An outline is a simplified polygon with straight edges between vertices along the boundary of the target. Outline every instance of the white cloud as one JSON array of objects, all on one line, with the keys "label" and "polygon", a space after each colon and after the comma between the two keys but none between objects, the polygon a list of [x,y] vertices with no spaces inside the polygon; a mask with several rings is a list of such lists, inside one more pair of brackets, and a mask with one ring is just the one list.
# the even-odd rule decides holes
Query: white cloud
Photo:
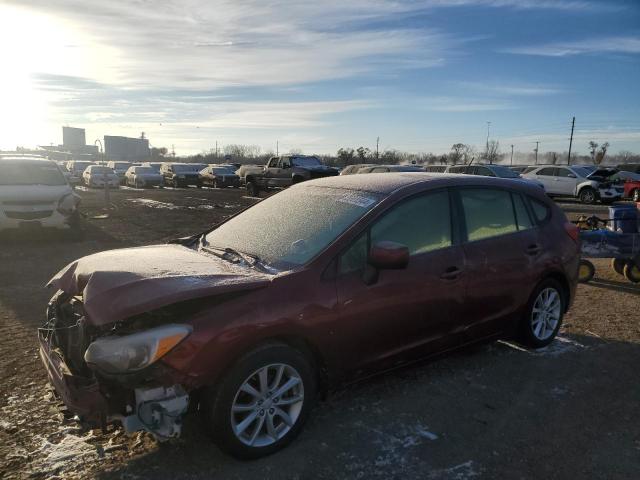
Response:
[{"label": "white cloud", "polygon": [[486,99],[454,97],[434,97],[413,101],[414,105],[420,106],[426,110],[441,112],[477,112],[490,111],[507,110],[515,108],[513,104],[507,101],[501,100]]},{"label": "white cloud", "polygon": [[459,82],[460,87],[483,93],[488,93],[500,96],[545,96],[558,94],[563,92],[563,89],[551,85],[520,83],[509,83],[495,82],[490,80],[483,82]]},{"label": "white cloud", "polygon": [[500,50],[504,53],[556,57],[561,57],[573,55],[613,53],[630,54],[640,54],[640,37],[626,36],[621,36],[617,37],[591,38],[577,41],[552,43],[541,45],[516,47]]}]

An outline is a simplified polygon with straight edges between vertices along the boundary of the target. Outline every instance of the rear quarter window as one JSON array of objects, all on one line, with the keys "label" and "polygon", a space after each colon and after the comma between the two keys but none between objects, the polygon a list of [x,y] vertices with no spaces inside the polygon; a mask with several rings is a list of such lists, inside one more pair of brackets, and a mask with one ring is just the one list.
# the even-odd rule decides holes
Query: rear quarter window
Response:
[{"label": "rear quarter window", "polygon": [[533,198],[529,197],[529,202],[531,206],[531,210],[535,218],[538,223],[542,223],[546,221],[550,217],[551,213],[550,207],[540,201]]},{"label": "rear quarter window", "polygon": [[475,241],[517,232],[518,230],[515,214],[510,192],[498,189],[480,188],[466,188],[459,191],[463,209],[468,241]]}]

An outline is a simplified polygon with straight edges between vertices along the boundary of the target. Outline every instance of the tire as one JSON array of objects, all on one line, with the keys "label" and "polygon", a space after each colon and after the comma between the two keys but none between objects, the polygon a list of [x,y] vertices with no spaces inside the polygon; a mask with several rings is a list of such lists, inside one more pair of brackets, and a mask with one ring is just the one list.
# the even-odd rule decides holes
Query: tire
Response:
[{"label": "tire", "polygon": [[[273,343],[259,347],[245,355],[233,365],[216,388],[205,392],[202,408],[206,427],[220,449],[239,459],[254,459],[274,453],[289,444],[300,432],[315,402],[317,390],[317,376],[311,362],[300,352],[284,344]],[[281,366],[283,366],[279,383],[280,389],[294,379],[299,380],[298,384],[283,392],[287,398],[273,396],[276,379]],[[260,389],[259,372],[267,370],[267,381],[264,387]],[[255,396],[242,389],[247,384],[254,387],[253,391],[260,396]],[[291,424],[287,424],[278,411],[284,412]],[[248,410],[233,412],[234,405]],[[269,425],[273,428],[270,432]]]},{"label": "tire", "polygon": [[258,186],[254,181],[250,180],[251,181],[248,181],[246,186],[248,194],[253,197],[258,197],[259,195],[259,191],[260,191]]},{"label": "tire", "polygon": [[634,189],[631,195],[633,201],[636,202],[640,202],[640,189]]},{"label": "tire", "polygon": [[620,275],[624,275],[624,269],[625,265],[627,262],[627,260],[618,258],[613,258],[611,261],[611,267],[614,272]]},{"label": "tire", "polygon": [[589,260],[581,259],[579,264],[578,281],[580,283],[587,283],[592,280],[595,274],[595,266]]},{"label": "tire", "polygon": [[[525,316],[522,318],[520,328],[522,342],[526,345],[533,348],[541,348],[550,344],[556,336],[562,324],[567,299],[566,301],[564,290],[560,283],[553,279],[546,279],[539,284],[534,291],[527,306]],[[541,305],[553,316],[546,320],[544,316],[540,317],[545,312],[539,312]],[[551,301],[550,307],[544,307],[546,299]]]},{"label": "tire", "polygon": [[596,202],[596,192],[593,188],[589,187],[584,187],[579,193],[579,198],[581,202],[581,203],[588,204],[592,204]]},{"label": "tire", "polygon": [[640,265],[634,261],[630,261],[625,264],[624,269],[624,275],[630,282],[635,283],[640,283]]}]

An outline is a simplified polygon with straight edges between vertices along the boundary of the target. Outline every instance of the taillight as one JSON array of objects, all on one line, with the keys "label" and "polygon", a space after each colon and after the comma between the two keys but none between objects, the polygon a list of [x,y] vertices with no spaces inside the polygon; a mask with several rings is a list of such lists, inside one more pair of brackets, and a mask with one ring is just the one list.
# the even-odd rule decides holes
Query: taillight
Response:
[{"label": "taillight", "polygon": [[564,226],[565,230],[570,237],[571,237],[574,242],[578,243],[579,241],[579,235],[580,229],[574,224],[568,221],[564,223]]}]

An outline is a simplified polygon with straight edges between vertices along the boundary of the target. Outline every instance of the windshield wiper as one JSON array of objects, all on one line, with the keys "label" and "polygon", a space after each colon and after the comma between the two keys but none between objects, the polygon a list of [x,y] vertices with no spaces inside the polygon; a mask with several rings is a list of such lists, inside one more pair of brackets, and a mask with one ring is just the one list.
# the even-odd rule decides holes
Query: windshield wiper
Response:
[{"label": "windshield wiper", "polygon": [[201,239],[200,249],[213,254],[220,258],[235,263],[240,263],[232,261],[232,257],[238,259],[251,267],[263,267],[262,262],[259,256],[252,254],[240,252],[230,247],[221,248],[219,247],[213,247],[206,245]]}]

